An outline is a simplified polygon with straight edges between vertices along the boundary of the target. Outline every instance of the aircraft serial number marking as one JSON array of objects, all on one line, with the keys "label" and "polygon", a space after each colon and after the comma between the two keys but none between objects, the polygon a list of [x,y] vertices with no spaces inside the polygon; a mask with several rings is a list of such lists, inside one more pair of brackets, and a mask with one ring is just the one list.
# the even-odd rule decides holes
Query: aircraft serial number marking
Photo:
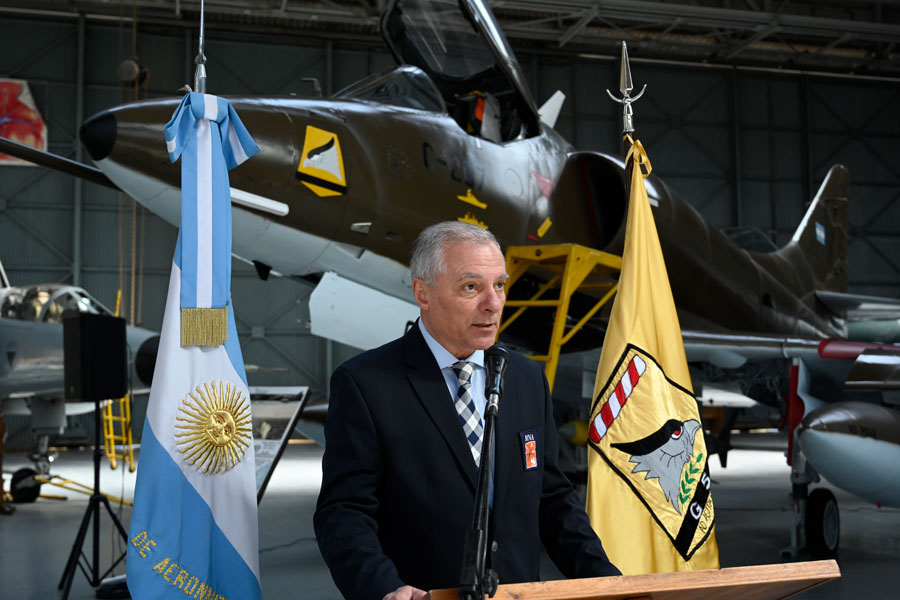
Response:
[{"label": "aircraft serial number marking", "polygon": [[462,159],[455,154],[451,154],[445,158],[437,156],[432,145],[425,141],[422,146],[423,162],[426,169],[433,171],[438,168],[438,165],[449,168],[449,176],[454,182],[464,183],[467,187],[478,190],[482,190],[485,172],[481,166],[471,164],[468,160]]}]

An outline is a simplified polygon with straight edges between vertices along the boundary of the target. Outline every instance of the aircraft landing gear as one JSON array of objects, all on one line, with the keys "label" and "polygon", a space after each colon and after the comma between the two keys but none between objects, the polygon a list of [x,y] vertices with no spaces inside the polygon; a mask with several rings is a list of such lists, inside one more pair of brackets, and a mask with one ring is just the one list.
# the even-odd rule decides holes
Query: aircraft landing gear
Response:
[{"label": "aircraft landing gear", "polygon": [[825,488],[818,488],[809,493],[809,484],[820,481],[818,473],[806,461],[798,451],[794,456],[791,475],[794,522],[791,533],[791,546],[781,551],[783,557],[796,558],[802,550],[806,550],[816,558],[833,558],[838,550],[840,534],[840,518],[837,500],[832,492]]},{"label": "aircraft landing gear", "polygon": [[794,521],[791,533],[791,546],[781,551],[783,557],[796,558],[802,550],[808,550],[815,558],[831,558],[837,554],[840,535],[840,519],[837,501],[830,489],[818,488],[809,493],[809,485],[820,481],[820,475],[807,461],[800,449],[797,437],[797,429],[804,416],[823,403],[809,394],[809,376],[803,361],[795,358],[790,373],[790,391],[788,399],[789,448],[788,463],[791,467],[790,479],[792,487],[791,497],[793,502]]},{"label": "aircraft landing gear", "polygon": [[830,490],[823,488],[817,488],[810,494],[806,504],[805,527],[806,545],[815,558],[830,558],[835,556],[838,549],[840,537],[840,519],[837,500]]},{"label": "aircraft landing gear", "polygon": [[45,476],[50,474],[50,465],[55,456],[51,456],[49,449],[49,435],[45,433],[38,433],[34,439],[34,445],[29,456],[34,465],[37,474]]},{"label": "aircraft landing gear", "polygon": [[21,468],[13,474],[10,486],[10,492],[14,502],[19,503],[27,503],[34,502],[40,494],[41,483],[34,478],[39,474],[35,470],[28,468]]}]

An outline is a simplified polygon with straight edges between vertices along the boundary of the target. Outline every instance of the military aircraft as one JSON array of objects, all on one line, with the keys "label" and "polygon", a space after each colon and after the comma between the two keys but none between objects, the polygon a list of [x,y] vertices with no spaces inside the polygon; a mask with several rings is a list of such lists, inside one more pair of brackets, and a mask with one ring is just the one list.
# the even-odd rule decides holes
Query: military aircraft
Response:
[{"label": "military aircraft", "polygon": [[[381,299],[342,313],[339,320],[356,332],[377,329],[374,339],[396,337],[414,313],[406,253],[419,230],[438,220],[460,220],[491,229],[505,245],[574,243],[614,253],[621,253],[627,204],[625,166],[620,158],[594,152],[579,152],[552,128],[561,102],[557,95],[538,109],[526,84],[524,74],[488,6],[481,0],[392,0],[384,13],[381,31],[399,66],[370,76],[327,98],[229,98],[262,151],[231,173],[234,255],[253,263],[263,279],[273,272],[312,281],[343,299]],[[863,339],[853,358],[822,356],[819,341],[847,338],[846,306],[865,304],[868,299],[846,295],[849,173],[838,164],[830,172],[789,244],[769,253],[748,251],[714,228],[657,176],[648,177],[647,185],[690,360],[709,378],[716,369],[737,380],[759,361],[777,361],[778,378],[788,379],[788,368],[804,369],[805,377],[792,378],[792,397],[808,399],[792,423],[796,428],[814,397],[838,400],[856,359],[870,351]],[[84,123],[80,135],[97,169],[0,140],[0,150],[126,192],[176,227],[180,218],[180,168],[169,161],[162,129],[180,100],[173,98],[130,103],[95,115]],[[522,320],[505,334],[515,344],[532,348],[549,327],[539,319]],[[574,338],[569,350],[600,345],[604,328],[602,316]],[[764,401],[782,404],[778,385],[744,392]],[[541,282],[525,279],[525,288]]]},{"label": "military aircraft", "polygon": [[[0,263],[0,347],[3,353],[0,359],[0,400],[4,414],[31,415],[31,432],[34,437],[34,447],[30,455],[39,472],[45,474],[49,471],[48,443],[50,436],[64,432],[67,416],[87,413],[94,410],[94,402],[65,402],[64,386],[63,316],[71,312],[112,315],[110,311],[82,288],[57,283],[11,286]],[[148,389],[152,376],[159,336],[155,332],[136,327],[127,327],[126,331],[132,393],[139,393]]]}]

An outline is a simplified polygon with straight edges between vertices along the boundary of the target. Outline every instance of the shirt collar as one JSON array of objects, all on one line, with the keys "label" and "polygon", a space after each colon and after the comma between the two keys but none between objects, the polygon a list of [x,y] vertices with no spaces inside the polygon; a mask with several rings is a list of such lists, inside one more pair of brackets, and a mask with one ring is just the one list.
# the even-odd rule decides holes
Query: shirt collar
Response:
[{"label": "shirt collar", "polygon": [[[441,345],[428,331],[421,318],[418,318],[418,325],[427,345],[434,357],[438,365],[441,369],[448,368],[460,360]],[[464,359],[479,367],[484,368],[484,350],[476,350],[468,357]]]}]

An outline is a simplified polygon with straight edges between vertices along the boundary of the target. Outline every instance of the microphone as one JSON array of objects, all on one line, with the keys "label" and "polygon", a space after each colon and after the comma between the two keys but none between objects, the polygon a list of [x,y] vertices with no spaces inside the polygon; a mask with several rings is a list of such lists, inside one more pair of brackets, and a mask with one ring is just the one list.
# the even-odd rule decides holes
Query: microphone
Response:
[{"label": "microphone", "polygon": [[487,374],[485,390],[485,394],[487,401],[487,405],[486,412],[492,410],[496,413],[499,408],[499,402],[503,392],[503,385],[505,373],[509,360],[509,354],[506,348],[498,344],[495,344],[484,352],[484,358]]}]

